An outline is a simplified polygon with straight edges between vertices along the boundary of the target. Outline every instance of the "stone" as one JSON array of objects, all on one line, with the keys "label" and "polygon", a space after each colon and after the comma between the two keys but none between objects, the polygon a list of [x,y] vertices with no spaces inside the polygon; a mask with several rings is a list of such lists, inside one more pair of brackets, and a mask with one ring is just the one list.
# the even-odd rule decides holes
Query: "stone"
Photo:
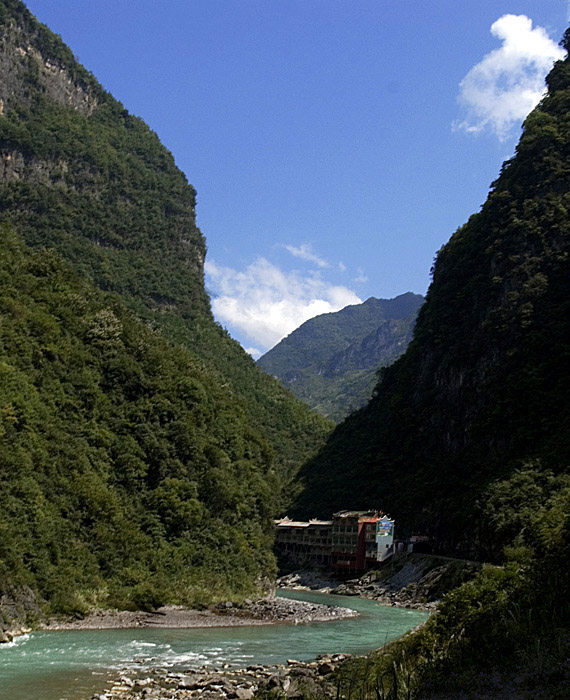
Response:
[{"label": "stone", "polygon": [[267,687],[270,688],[275,688],[280,686],[281,684],[281,677],[277,674],[273,674],[275,675],[270,676],[267,681]]},{"label": "stone", "polygon": [[178,684],[178,688],[181,689],[197,690],[203,687],[203,683],[199,682],[196,678],[189,676],[191,677],[185,677],[179,680]]},{"label": "stone", "polygon": [[134,683],[133,687],[135,691],[139,691],[141,690],[149,685],[151,681],[148,679],[137,679]]}]

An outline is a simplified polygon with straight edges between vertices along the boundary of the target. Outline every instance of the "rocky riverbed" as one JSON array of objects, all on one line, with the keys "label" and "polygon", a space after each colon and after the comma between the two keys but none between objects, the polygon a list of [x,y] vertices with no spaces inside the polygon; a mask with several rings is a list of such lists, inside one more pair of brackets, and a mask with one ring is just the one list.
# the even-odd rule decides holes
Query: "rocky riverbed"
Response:
[{"label": "rocky riverbed", "polygon": [[341,619],[358,615],[355,611],[332,604],[328,605],[275,597],[269,597],[256,601],[245,601],[243,605],[236,605],[230,602],[221,603],[207,610],[193,610],[178,606],[166,606],[151,612],[135,612],[112,610],[102,610],[96,611],[81,619],[52,619],[43,628],[57,630],[120,629],[146,627],[173,628],[224,627],[286,623],[296,624]]},{"label": "rocky riverbed", "polygon": [[191,698],[200,698],[200,700],[251,700],[255,694],[270,691],[281,697],[296,698],[318,695],[333,696],[336,692],[333,680],[336,666],[349,657],[345,653],[319,656],[314,662],[307,663],[289,660],[287,665],[261,666],[250,666],[244,669],[212,669],[204,668],[177,673],[173,673],[158,669],[139,676],[123,676],[112,684],[104,693],[92,696],[92,700],[115,700],[119,697],[123,700],[187,700]]},{"label": "rocky riverbed", "polygon": [[411,554],[393,562],[388,563],[377,570],[371,571],[358,578],[342,582],[327,578],[314,572],[297,572],[281,577],[278,581],[278,587],[293,590],[316,590],[334,595],[355,596],[377,600],[381,604],[428,611],[433,611],[444,594],[474,576],[480,567],[479,563],[430,555]]}]

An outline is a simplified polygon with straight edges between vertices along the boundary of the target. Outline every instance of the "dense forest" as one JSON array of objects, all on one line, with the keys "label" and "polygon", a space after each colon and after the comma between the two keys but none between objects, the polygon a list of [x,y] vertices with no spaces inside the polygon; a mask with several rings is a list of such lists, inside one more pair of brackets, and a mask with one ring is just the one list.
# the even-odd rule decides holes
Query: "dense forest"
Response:
[{"label": "dense forest", "polygon": [[308,320],[260,358],[257,364],[264,370],[281,380],[285,386],[312,408],[328,418],[339,421],[368,402],[375,385],[379,368],[389,365],[402,355],[410,341],[417,312],[424,300],[422,296],[408,292],[390,300],[371,298],[360,304],[348,306],[338,312],[323,314]]},{"label": "dense forest", "polygon": [[[569,687],[570,569],[570,332],[569,217],[570,199],[570,60],[559,61],[547,78],[548,94],[526,120],[515,156],[505,164],[484,205],[438,253],[427,299],[419,312],[412,341],[403,357],[382,370],[370,404],[349,416],[322,446],[331,426],[261,370],[213,319],[203,281],[205,241],[195,222],[196,194],[156,136],[101,87],[57,37],[36,21],[19,0],[0,0],[0,531],[0,596],[3,602],[19,590],[35,593],[45,611],[83,613],[96,605],[149,609],[167,601],[197,605],[255,594],[274,576],[271,517],[298,491],[296,513],[311,516],[345,508],[380,507],[396,518],[399,533],[426,532],[440,551],[491,560],[473,580],[448,594],[423,629],[370,656],[351,660],[339,669],[339,697],[366,699],[485,697],[564,698]],[[0,631],[14,622],[0,606]]]},{"label": "dense forest", "polygon": [[93,76],[76,62],[70,50],[17,0],[0,0],[0,203],[3,324],[0,329],[3,393],[0,407],[3,433],[0,461],[3,507],[0,513],[0,588],[27,583],[56,609],[84,608],[86,599],[130,605],[246,594],[258,589],[273,572],[270,519],[289,496],[290,483],[302,461],[320,446],[331,427],[258,367],[213,319],[203,280],[205,241],[195,222],[196,193],[156,135],[102,88]]},{"label": "dense forest", "polygon": [[278,486],[273,468],[273,450],[266,437],[247,426],[240,403],[220,385],[217,376],[181,347],[169,344],[161,334],[136,319],[119,298],[98,291],[53,252],[41,249],[33,251],[5,226],[0,232],[0,302],[3,322],[0,335],[1,437],[0,582],[21,581],[42,593],[56,610],[85,610],[96,603],[143,607],[171,599],[204,602],[212,595],[247,594],[255,577],[273,575],[271,522]]}]

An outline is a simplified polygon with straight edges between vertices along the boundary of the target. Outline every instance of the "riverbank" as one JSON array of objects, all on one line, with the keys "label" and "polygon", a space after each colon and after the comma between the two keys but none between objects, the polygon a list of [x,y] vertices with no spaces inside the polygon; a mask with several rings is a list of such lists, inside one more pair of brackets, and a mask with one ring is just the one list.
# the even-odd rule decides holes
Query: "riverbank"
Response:
[{"label": "riverbank", "polygon": [[286,590],[317,591],[334,595],[353,596],[372,599],[384,605],[433,612],[444,594],[475,576],[481,565],[480,563],[432,555],[412,553],[384,565],[357,578],[342,582],[311,571],[299,571],[278,578],[278,586]]},{"label": "riverbank", "polygon": [[186,700],[197,697],[203,700],[251,700],[257,693],[264,694],[271,691],[275,696],[294,698],[317,695],[334,696],[336,689],[333,681],[336,667],[350,656],[346,654],[320,655],[314,662],[287,661],[287,665],[279,664],[268,666],[254,665],[241,669],[229,669],[215,670],[203,668],[182,673],[174,673],[159,669],[138,677],[123,676],[112,684],[104,693],[92,696],[92,700],[110,700],[116,698],[124,700],[139,700],[153,698],[160,700]]},{"label": "riverbank", "polygon": [[262,625],[284,623],[297,624],[338,620],[357,616],[356,612],[347,608],[338,607],[333,604],[328,605],[280,598],[266,598],[256,601],[247,601],[240,607],[228,601],[206,610],[195,610],[177,606],[165,606],[151,612],[136,612],[113,610],[97,610],[81,619],[52,619],[41,627],[47,630],[94,630],[144,628],[200,628]]},{"label": "riverbank", "polygon": [[[319,680],[325,669],[317,673],[314,661],[321,655],[341,654],[360,656],[399,637],[423,622],[427,614],[380,605],[371,600],[303,593],[278,593],[290,599],[301,600],[310,604],[320,603],[330,609],[330,603],[357,610],[360,615],[337,621],[336,616],[329,621],[310,624],[273,624],[202,628],[147,628],[53,631],[48,630],[24,636],[10,645],[0,645],[0,666],[2,670],[2,690],[10,700],[29,700],[31,696],[41,696],[42,700],[61,700],[62,697],[89,700],[96,694],[119,698],[131,687],[120,678],[131,679],[135,692],[149,691],[141,697],[168,698],[170,691],[178,690],[178,698],[191,688],[177,687],[191,678],[202,687],[220,680],[219,673],[228,679],[224,687],[232,684],[246,690],[253,684],[259,688],[274,675],[271,685],[283,681],[294,693],[295,683],[285,680],[293,668],[307,666],[309,675]],[[300,664],[287,664],[295,658]],[[242,679],[239,670],[248,671]]]}]

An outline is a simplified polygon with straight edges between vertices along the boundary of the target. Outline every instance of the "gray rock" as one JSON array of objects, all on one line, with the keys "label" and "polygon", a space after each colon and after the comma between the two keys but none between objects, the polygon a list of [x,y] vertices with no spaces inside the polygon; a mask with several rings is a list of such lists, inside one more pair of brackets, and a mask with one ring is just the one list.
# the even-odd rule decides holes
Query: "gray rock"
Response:
[{"label": "gray rock", "polygon": [[319,675],[328,675],[334,672],[335,668],[333,664],[332,663],[328,661],[323,661],[325,662],[320,663],[318,667],[318,671]]},{"label": "gray rock", "polygon": [[183,678],[179,680],[178,685],[178,689],[183,689],[196,690],[203,687],[203,683],[197,680],[194,676],[183,677]]}]

